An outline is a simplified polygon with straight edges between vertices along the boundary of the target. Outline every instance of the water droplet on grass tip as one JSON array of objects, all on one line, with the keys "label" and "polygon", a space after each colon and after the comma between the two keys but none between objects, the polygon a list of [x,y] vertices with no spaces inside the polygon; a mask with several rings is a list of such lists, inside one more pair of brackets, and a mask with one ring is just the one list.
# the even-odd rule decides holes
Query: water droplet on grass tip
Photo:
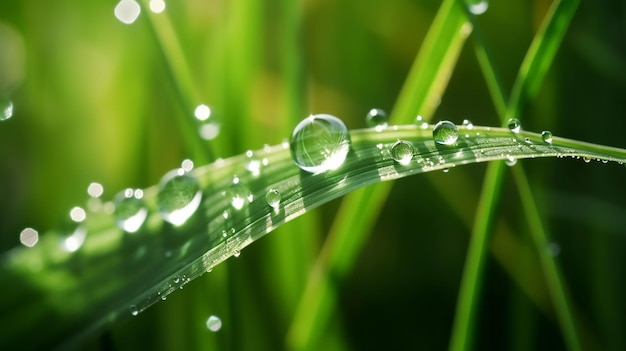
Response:
[{"label": "water droplet on grass tip", "polygon": [[520,121],[516,118],[512,118],[508,120],[507,125],[508,129],[512,132],[514,133],[518,133],[521,129],[521,125]]},{"label": "water droplet on grass tip", "polygon": [[115,206],[115,214],[114,214],[117,226],[121,229],[127,232],[132,233],[136,232],[143,224],[147,216],[147,210],[145,207],[143,199],[143,191],[139,189],[134,190],[129,188],[115,195],[113,202]]},{"label": "water droplet on grass tip", "polygon": [[132,0],[121,0],[116,6],[114,10],[115,17],[123,23],[128,24],[132,24],[136,20],[139,15],[141,10],[139,5],[136,1]]},{"label": "water droplet on grass tip", "polygon": [[338,169],[345,161],[351,146],[350,136],[344,123],[336,117],[326,114],[312,115],[300,122],[295,128],[292,134],[290,142],[290,148],[292,157],[298,167],[307,172],[316,174]]},{"label": "water droplet on grass tip", "polygon": [[398,140],[391,146],[390,151],[392,158],[397,162],[403,165],[409,164],[413,157],[414,153],[414,149],[411,143],[407,141],[402,140]]},{"label": "water droplet on grass tip", "polygon": [[160,181],[157,199],[157,204],[161,215],[163,219],[170,223],[178,226],[184,224],[193,214],[197,209],[200,203],[202,195],[196,178],[186,172],[182,169],[175,169],[165,174]]},{"label": "water droplet on grass tip", "polygon": [[222,322],[220,318],[216,316],[212,315],[208,319],[206,323],[207,328],[212,332],[216,332],[220,330],[222,326]]},{"label": "water droplet on grass tip", "polygon": [[445,120],[439,122],[434,126],[433,131],[433,137],[435,141],[439,144],[448,145],[452,145],[457,141],[458,137],[458,130],[455,124],[449,121]]},{"label": "water droplet on grass tip", "polygon": [[544,131],[540,134],[542,135],[542,139],[545,143],[550,144],[552,144],[552,137],[553,137],[551,132],[549,131]]},{"label": "water droplet on grass tip", "polygon": [[137,306],[133,305],[132,304],[129,308],[130,312],[132,316],[137,316],[139,312]]},{"label": "water droplet on grass tip", "polygon": [[376,109],[374,108],[369,111],[366,116],[366,123],[368,127],[372,127],[379,131],[388,126],[388,116],[386,112],[380,109]]},{"label": "water droplet on grass tip", "polygon": [[37,243],[39,239],[37,231],[31,228],[26,228],[20,232],[20,241],[24,246],[29,247],[34,247]]},{"label": "water droplet on grass tip", "polygon": [[0,121],[4,121],[7,120],[12,117],[13,113],[13,105],[11,101],[7,98],[2,96],[0,96]]},{"label": "water droplet on grass tip", "polygon": [[278,190],[274,189],[269,189],[266,194],[266,200],[269,206],[270,206],[275,209],[275,210],[279,208],[281,199],[281,196]]},{"label": "water droplet on grass tip", "polygon": [[508,156],[506,160],[505,159],[505,164],[510,167],[516,165],[517,161],[517,159],[516,158],[512,156]]}]

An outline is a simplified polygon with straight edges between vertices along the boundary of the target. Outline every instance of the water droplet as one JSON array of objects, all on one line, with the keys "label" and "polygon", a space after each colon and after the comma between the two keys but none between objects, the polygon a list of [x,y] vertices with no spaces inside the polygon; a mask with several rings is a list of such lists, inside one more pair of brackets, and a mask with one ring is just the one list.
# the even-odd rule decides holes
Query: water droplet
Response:
[{"label": "water droplet", "polygon": [[466,3],[468,7],[469,12],[475,15],[481,15],[485,13],[487,11],[489,4],[487,0],[466,0]]},{"label": "water droplet", "polygon": [[552,144],[552,138],[553,136],[551,132],[549,131],[544,131],[540,134],[542,135],[542,139],[545,143],[550,144]]},{"label": "water droplet", "polygon": [[528,137],[527,137],[524,139],[525,143],[530,144],[532,143],[531,139]]},{"label": "water droplet", "polygon": [[37,243],[39,239],[37,231],[31,228],[26,228],[20,232],[20,241],[24,246],[29,247],[34,247]]},{"label": "water droplet", "polygon": [[379,131],[387,127],[388,123],[388,116],[386,112],[380,109],[371,109],[366,116],[366,123],[368,127],[372,127]]},{"label": "water droplet", "polygon": [[154,13],[162,13],[165,9],[166,5],[164,1],[162,0],[150,0],[149,6],[151,11]]},{"label": "water droplet", "polygon": [[141,10],[139,5],[136,1],[132,0],[122,0],[115,6],[114,13],[116,18],[123,23],[128,24],[132,24],[136,20],[139,15]]},{"label": "water droplet", "polygon": [[590,157],[584,156],[583,159],[585,163],[590,163],[591,159]]},{"label": "water droplet", "polygon": [[276,210],[280,207],[281,196],[278,190],[274,189],[269,189],[266,194],[266,200],[269,206],[270,206]]},{"label": "water droplet", "polygon": [[177,276],[176,275],[173,279],[173,283],[175,284],[179,284],[180,282],[180,278]]},{"label": "water droplet", "polygon": [[448,173],[449,172],[449,168],[444,168],[443,171],[443,173]]},{"label": "water droplet", "polygon": [[194,114],[195,118],[200,122],[199,133],[201,137],[205,140],[213,140],[219,135],[220,131],[220,126],[216,119],[212,114],[210,107],[204,104],[201,104],[196,107]]},{"label": "water droplet", "polygon": [[402,140],[398,140],[391,146],[390,151],[392,158],[397,162],[403,165],[409,164],[412,159],[414,154],[414,150],[413,146],[410,142]]},{"label": "water droplet", "polygon": [[517,159],[516,158],[512,156],[508,156],[506,160],[505,159],[505,164],[510,167],[516,165],[517,161]]},{"label": "water droplet", "polygon": [[422,129],[427,129],[428,127],[428,121],[422,116],[420,115],[416,117],[415,124],[417,124],[418,127]]},{"label": "water droplet", "polygon": [[196,178],[189,174],[182,169],[175,169],[165,174],[160,181],[157,202],[158,207],[161,215],[164,220],[174,225],[178,226],[184,224],[193,214],[197,209],[201,201],[202,195]]},{"label": "water droplet", "polygon": [[472,122],[470,120],[466,119],[464,119],[462,123],[462,125],[466,127],[467,130],[472,130],[474,126]]},{"label": "water droplet", "polygon": [[449,121],[445,120],[439,122],[434,126],[433,131],[433,135],[434,139],[438,144],[449,145],[453,144],[457,141],[458,137],[458,130],[455,124]]},{"label": "water droplet", "polygon": [[507,123],[507,126],[510,131],[514,133],[518,133],[521,129],[521,125],[520,121],[516,118],[510,118]]},{"label": "water droplet", "polygon": [[233,252],[233,256],[236,258],[240,256],[241,252],[240,250],[235,249]]},{"label": "water droplet", "polygon": [[222,326],[222,322],[220,318],[216,316],[212,315],[208,319],[206,323],[207,328],[212,332],[216,332],[220,330]]},{"label": "water droplet", "polygon": [[132,233],[136,232],[143,224],[147,216],[147,210],[145,207],[143,199],[143,192],[140,188],[135,190],[128,188],[115,196],[113,201],[115,205],[115,214],[114,214],[117,226],[121,229],[127,232]]},{"label": "water droplet", "polygon": [[11,101],[7,98],[2,96],[0,96],[0,121],[4,121],[7,120],[12,117],[13,113],[13,105]]},{"label": "water droplet", "polygon": [[138,308],[136,307],[138,306],[132,305],[129,308],[130,312],[132,316],[137,316],[139,312]]},{"label": "water droplet", "polygon": [[[251,160],[245,165],[245,167],[254,177],[258,177],[260,175],[262,162],[256,158],[254,158],[254,153],[250,150],[246,152],[246,156]],[[267,158],[263,160],[267,161]]]},{"label": "water droplet", "polygon": [[194,165],[193,161],[189,159],[184,159],[181,164],[181,168],[186,172],[187,172],[191,171],[194,167]]},{"label": "water droplet", "polygon": [[233,176],[233,181],[227,193],[230,198],[231,206],[237,210],[241,210],[245,206],[247,201],[252,202],[253,198],[251,197],[252,195],[249,190],[240,180],[237,176]]},{"label": "water droplet", "polygon": [[292,134],[290,142],[291,153],[296,165],[305,171],[316,174],[338,169],[344,162],[350,149],[351,142],[349,133],[344,123],[336,117],[326,114],[312,115],[300,122],[295,128]]}]

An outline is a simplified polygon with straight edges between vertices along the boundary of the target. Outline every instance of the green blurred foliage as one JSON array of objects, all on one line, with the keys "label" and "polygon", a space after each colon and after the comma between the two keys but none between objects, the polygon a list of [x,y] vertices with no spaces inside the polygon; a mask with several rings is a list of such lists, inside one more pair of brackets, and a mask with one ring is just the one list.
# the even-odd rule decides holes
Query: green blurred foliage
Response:
[{"label": "green blurred foliage", "polygon": [[[116,1],[8,1],[0,2],[0,93],[14,102],[14,117],[0,124],[0,198],[0,248],[7,250],[19,244],[18,233],[26,226],[43,232],[64,225],[70,207],[85,204],[87,184],[96,181],[104,184],[106,200],[125,187],[149,187],[184,158],[200,160],[231,156],[288,138],[290,129],[308,113],[329,113],[341,117],[351,129],[365,126],[363,118],[370,108],[391,109],[440,2],[436,1],[298,1],[295,19],[288,0],[263,4],[241,1],[168,1],[164,15],[150,15],[146,6],[135,23],[125,26],[112,15]],[[353,273],[340,284],[340,302],[326,340],[319,341],[325,349],[443,349],[448,342],[468,238],[485,165],[472,165],[441,174],[428,174],[397,181]],[[136,318],[95,336],[84,349],[214,349],[281,349],[310,267],[301,264],[295,272],[270,262],[281,241],[297,234],[298,222],[250,246],[239,259],[229,261]],[[523,160],[543,218],[559,248],[559,259],[587,337],[603,349],[621,349],[626,346],[625,262],[622,253],[626,248],[624,167],[571,160]],[[520,119],[527,130],[551,130],[555,135],[626,148],[626,45],[626,12],[622,1],[583,1],[536,99],[526,102]],[[548,300],[537,305],[512,279],[499,262],[490,258],[478,326],[477,349],[562,349],[564,345]],[[510,89],[529,44],[549,5],[549,0],[493,2],[487,12],[478,19],[505,88]],[[430,120],[449,119],[458,123],[467,117],[476,124],[499,125],[471,44],[465,47],[437,112]],[[518,242],[530,242],[515,187],[509,176],[502,198],[492,246],[506,247],[509,239],[497,235],[501,227],[511,227]],[[191,119],[194,105],[208,103],[222,122],[222,132],[201,155],[188,139],[196,137],[181,120]],[[192,81],[188,85],[172,66],[167,47],[149,18],[168,15]],[[318,230],[305,240],[304,262],[312,262],[334,216],[338,201],[313,212]],[[466,196],[447,204],[425,178],[445,176],[449,190],[464,186]],[[296,39],[297,85],[291,88],[284,79],[290,58],[281,51],[291,34]],[[208,333],[203,322],[212,314],[223,316],[223,331]],[[542,277],[536,277],[537,290],[546,292]],[[458,175],[462,173],[473,182],[461,185]],[[514,263],[523,271],[528,262]]]}]

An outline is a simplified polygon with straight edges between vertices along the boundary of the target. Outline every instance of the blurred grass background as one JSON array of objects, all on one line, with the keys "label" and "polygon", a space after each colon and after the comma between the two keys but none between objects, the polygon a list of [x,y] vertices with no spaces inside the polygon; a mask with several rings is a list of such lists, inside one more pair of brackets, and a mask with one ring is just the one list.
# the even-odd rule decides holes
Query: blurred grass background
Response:
[{"label": "blurred grass background", "polygon": [[[440,3],[436,1],[277,1],[267,5],[240,1],[169,1],[163,14],[152,14],[146,5],[135,23],[125,26],[112,15],[117,1],[93,2],[66,1],[48,2],[8,0],[0,3],[0,93],[14,101],[14,117],[0,124],[0,156],[4,166],[0,175],[0,246],[4,251],[19,244],[18,234],[25,226],[44,231],[64,225],[69,208],[85,203],[87,185],[95,180],[105,185],[105,198],[111,198],[120,188],[150,186],[185,157],[201,163],[281,142],[299,120],[311,113],[331,113],[343,119],[350,128],[364,127],[364,116],[371,107],[391,110]],[[448,346],[470,231],[486,165],[473,165],[397,181],[352,272],[339,285],[336,308],[322,335],[308,349],[441,349]],[[93,338],[84,349],[237,349],[282,350],[314,261],[341,202],[335,201],[280,228],[167,300]],[[543,220],[552,235],[585,344],[618,351],[626,346],[625,262],[622,253],[626,248],[624,166],[549,159],[522,161]],[[626,148],[626,101],[626,7],[621,1],[582,1],[536,99],[523,103],[519,117],[525,129]],[[564,349],[565,345],[540,273],[511,172],[507,173],[495,219],[481,302],[476,327],[476,349]],[[548,1],[493,2],[485,14],[477,18],[503,86],[509,91],[533,36],[552,2]],[[500,125],[497,114],[475,56],[470,35],[435,114],[429,119],[472,120],[475,124]],[[193,129],[193,109],[200,103],[208,104],[221,123],[221,134],[211,142],[201,141]],[[446,202],[426,178],[435,177],[461,195],[452,203]],[[207,331],[204,322],[211,313],[221,317],[225,326],[216,334]],[[520,257],[508,250],[513,242],[525,244],[531,253]],[[521,287],[510,272],[530,283]]]}]

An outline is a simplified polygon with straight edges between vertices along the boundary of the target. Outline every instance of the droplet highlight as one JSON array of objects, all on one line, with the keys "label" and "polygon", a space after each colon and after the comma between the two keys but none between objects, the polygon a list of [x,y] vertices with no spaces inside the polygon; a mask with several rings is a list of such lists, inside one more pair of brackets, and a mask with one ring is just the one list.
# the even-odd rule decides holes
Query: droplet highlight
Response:
[{"label": "droplet highlight", "polygon": [[174,225],[179,226],[185,223],[196,211],[201,201],[202,195],[196,178],[182,169],[175,169],[165,174],[159,184],[159,189],[157,199],[157,204],[161,215],[164,220]]},{"label": "droplet highlight", "polygon": [[274,189],[269,189],[266,194],[266,200],[269,206],[273,208],[274,210],[278,210],[280,206],[281,199],[281,195],[278,190]]},{"label": "droplet highlight", "polygon": [[132,305],[129,308],[129,310],[132,316],[137,316],[139,312],[138,308],[136,307],[138,306]]},{"label": "droplet highlight", "polygon": [[515,133],[519,133],[521,129],[521,125],[520,121],[516,118],[512,118],[508,120],[507,125],[508,128],[511,132]]},{"label": "droplet highlight", "polygon": [[249,190],[241,181],[237,176],[233,176],[233,181],[231,185],[228,190],[227,195],[230,196],[230,201],[233,208],[237,210],[241,210],[248,202],[252,202],[253,198]]},{"label": "droplet highlight", "polygon": [[475,15],[481,15],[485,13],[488,10],[489,4],[487,0],[465,0],[469,12]]},{"label": "droplet highlight", "polygon": [[220,330],[222,326],[222,322],[220,318],[216,316],[212,315],[208,319],[206,323],[207,328],[212,332],[216,332]]},{"label": "droplet highlight", "polygon": [[413,157],[414,153],[414,147],[410,142],[402,140],[398,140],[391,146],[390,151],[391,156],[394,160],[402,165],[408,165],[411,161]]},{"label": "droplet highlight", "polygon": [[317,174],[338,169],[346,160],[351,144],[350,136],[344,123],[337,117],[327,114],[312,115],[300,122],[295,128],[292,134],[290,142],[290,148],[292,157],[297,166],[303,170],[310,173]]},{"label": "droplet highlight", "polygon": [[462,122],[462,125],[468,130],[472,130],[474,126],[472,122],[470,120],[466,119],[465,118]]},{"label": "droplet highlight", "polygon": [[21,244],[25,246],[30,248],[34,247],[37,243],[39,239],[38,232],[32,228],[26,228],[20,232],[20,240]]},{"label": "droplet highlight", "polygon": [[553,136],[551,132],[549,131],[544,131],[541,133],[542,139],[543,141],[548,144],[552,144],[552,140]]},{"label": "droplet highlight", "polygon": [[145,221],[148,213],[143,200],[143,191],[140,189],[134,189],[128,188],[116,195],[113,200],[115,207],[114,216],[118,227],[122,230],[129,233],[133,233],[139,230]]},{"label": "droplet highlight", "polygon": [[438,122],[434,127],[433,130],[433,137],[436,143],[444,145],[452,145],[457,141],[458,137],[458,130],[455,124],[449,121],[446,120]]},{"label": "droplet highlight", "polygon": [[202,139],[207,140],[213,140],[219,135],[220,131],[220,124],[216,120],[212,113],[210,107],[204,104],[199,104],[194,111],[195,118],[199,121],[200,125],[198,131]]},{"label": "droplet highlight", "polygon": [[375,129],[379,131],[387,127],[389,118],[386,112],[380,109],[373,108],[367,113],[366,118],[366,123],[368,127],[377,128]]},{"label": "droplet highlight", "polygon": [[0,121],[4,121],[7,120],[12,117],[13,113],[13,104],[8,98],[1,96],[0,97]]}]

